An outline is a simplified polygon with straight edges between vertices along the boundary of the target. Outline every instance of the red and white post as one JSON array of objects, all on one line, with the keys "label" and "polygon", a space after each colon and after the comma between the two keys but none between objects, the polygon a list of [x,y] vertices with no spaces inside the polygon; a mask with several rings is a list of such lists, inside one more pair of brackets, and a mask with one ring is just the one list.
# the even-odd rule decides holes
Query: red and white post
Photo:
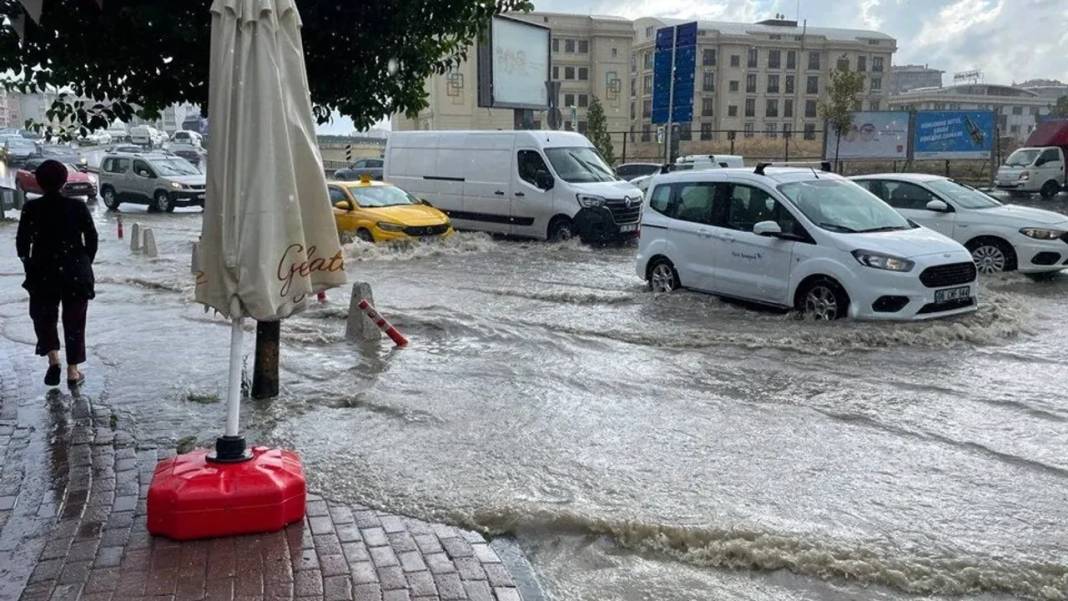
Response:
[{"label": "red and white post", "polygon": [[398,346],[407,346],[408,340],[391,324],[365,299],[361,299],[358,306],[375,324],[383,332]]}]

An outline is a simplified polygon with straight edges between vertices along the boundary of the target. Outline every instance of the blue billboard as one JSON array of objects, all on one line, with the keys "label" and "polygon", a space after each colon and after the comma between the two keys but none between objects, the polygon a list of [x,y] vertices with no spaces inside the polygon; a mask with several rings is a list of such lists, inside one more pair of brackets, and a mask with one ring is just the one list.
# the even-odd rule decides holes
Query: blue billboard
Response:
[{"label": "blue billboard", "polygon": [[697,47],[697,23],[693,22],[671,27],[659,28],[656,33],[656,49],[654,57],[654,78],[652,106],[652,123],[657,124],[669,122],[691,122],[693,117],[693,102]]},{"label": "blue billboard", "polygon": [[990,158],[995,140],[995,113],[991,111],[917,111],[915,115],[913,131],[913,159],[979,159]]}]

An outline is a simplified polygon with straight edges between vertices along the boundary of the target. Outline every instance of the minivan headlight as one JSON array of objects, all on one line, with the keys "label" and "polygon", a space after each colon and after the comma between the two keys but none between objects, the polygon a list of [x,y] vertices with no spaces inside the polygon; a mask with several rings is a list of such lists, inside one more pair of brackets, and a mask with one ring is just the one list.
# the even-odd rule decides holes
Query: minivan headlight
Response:
[{"label": "minivan headlight", "polygon": [[1041,228],[1032,228],[1030,227],[1019,230],[1021,234],[1031,238],[1042,240],[1051,240],[1060,238],[1067,232],[1060,230]]},{"label": "minivan headlight", "polygon": [[903,258],[871,251],[861,250],[853,250],[852,254],[860,264],[873,268],[878,269],[900,272],[908,272],[915,266],[914,262]]},{"label": "minivan headlight", "polygon": [[384,231],[391,232],[404,232],[404,225],[396,224],[388,222],[378,222],[377,224],[380,229]]},{"label": "minivan headlight", "polygon": [[172,188],[180,190],[186,187],[182,184],[178,182],[171,182],[170,185]]},{"label": "minivan headlight", "polygon": [[605,198],[600,196],[580,193],[576,195],[578,202],[582,207],[587,208],[601,207],[605,205]]}]

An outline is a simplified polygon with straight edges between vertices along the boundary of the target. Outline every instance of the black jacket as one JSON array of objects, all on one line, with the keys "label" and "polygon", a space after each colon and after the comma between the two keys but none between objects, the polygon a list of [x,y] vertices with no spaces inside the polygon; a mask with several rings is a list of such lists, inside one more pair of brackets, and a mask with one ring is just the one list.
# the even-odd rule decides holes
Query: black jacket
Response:
[{"label": "black jacket", "polygon": [[98,236],[89,210],[84,203],[53,192],[27,202],[22,209],[16,240],[18,255],[23,262],[26,276],[23,286],[32,294],[62,298],[91,299],[95,294],[92,264],[98,248]]}]

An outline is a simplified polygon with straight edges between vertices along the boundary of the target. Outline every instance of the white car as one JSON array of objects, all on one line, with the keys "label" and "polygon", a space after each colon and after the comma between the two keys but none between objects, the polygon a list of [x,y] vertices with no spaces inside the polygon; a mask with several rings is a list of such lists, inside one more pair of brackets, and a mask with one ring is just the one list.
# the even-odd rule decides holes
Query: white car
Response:
[{"label": "white car", "polygon": [[668,173],[654,176],[645,202],[636,270],[655,292],[666,292],[681,287],[802,311],[805,317],[828,320],[848,316],[861,319],[908,320],[941,317],[974,311],[977,307],[977,270],[964,246],[932,230],[911,224],[895,210],[853,182],[834,174],[810,169],[758,167],[754,169],[725,169]]},{"label": "white car", "polygon": [[1035,208],[1003,204],[985,193],[947,178],[935,175],[890,173],[853,177],[856,182],[884,200],[908,219],[957,240],[970,250],[980,272],[985,273],[1016,270],[1036,278],[1050,275],[1068,267],[1068,215]]}]

